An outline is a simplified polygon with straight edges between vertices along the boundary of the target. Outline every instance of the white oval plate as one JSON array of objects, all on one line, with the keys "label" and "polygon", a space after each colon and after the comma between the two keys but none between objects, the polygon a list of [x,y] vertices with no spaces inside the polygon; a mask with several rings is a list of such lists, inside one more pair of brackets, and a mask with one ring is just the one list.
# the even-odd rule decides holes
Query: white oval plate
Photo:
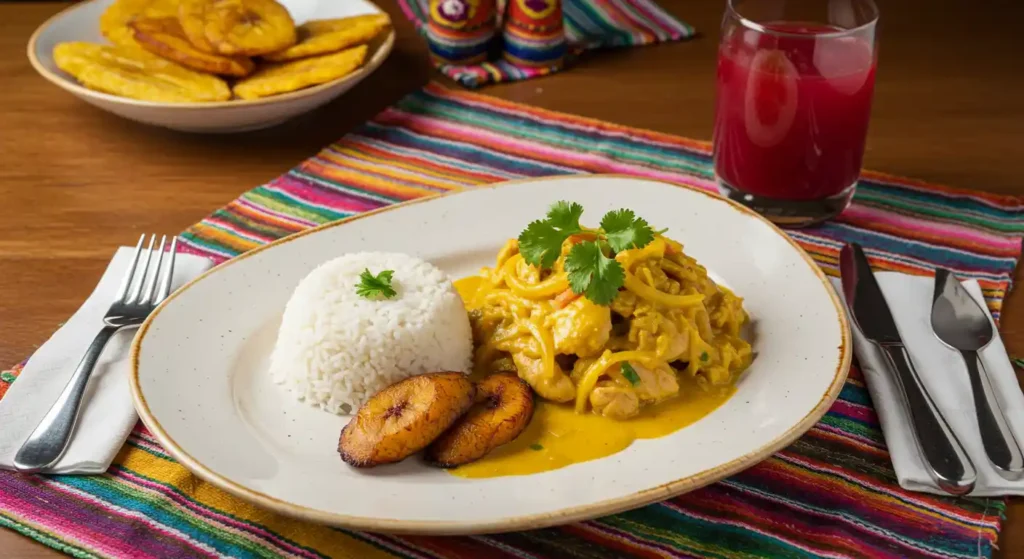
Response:
[{"label": "white oval plate", "polygon": [[[379,67],[389,55],[395,40],[394,30],[373,41],[363,67],[353,73],[333,81],[289,93],[256,100],[233,100],[220,102],[178,103],[142,101],[91,90],[79,84],[77,80],[57,67],[52,56],[53,48],[60,42],[79,41],[109,44],[99,30],[99,17],[114,0],[90,0],[69,7],[43,23],[30,38],[27,49],[30,63],[44,78],[92,105],[131,120],[186,132],[223,133],[260,129],[275,125],[321,106],[343,94]],[[327,19],[382,12],[377,6],[368,0],[279,0],[287,9],[297,25],[312,19]]]},{"label": "white oval plate", "polygon": [[[826,277],[803,250],[770,223],[750,211],[714,195],[667,183],[611,176],[586,176],[530,180],[401,204],[307,231],[252,251],[215,268],[172,295],[143,325],[133,344],[132,390],[140,416],[170,454],[199,476],[236,495],[285,514],[350,528],[403,533],[460,534],[530,529],[596,517],[659,501],[711,483],[755,464],[799,437],[827,411],[844,383],[851,359],[849,329],[844,311]],[[322,261],[354,250],[400,251],[431,261],[454,277],[472,274],[491,263],[501,245],[558,200],[578,201],[585,207],[584,222],[596,222],[608,210],[627,207],[659,227],[743,297],[753,321],[757,356],[731,399],[697,423],[659,439],[641,440],[616,455],[540,474],[468,480],[426,466],[414,457],[396,465],[358,471],[342,463],[335,449],[345,419],[302,404],[268,380],[267,365],[281,311],[298,281]]]}]

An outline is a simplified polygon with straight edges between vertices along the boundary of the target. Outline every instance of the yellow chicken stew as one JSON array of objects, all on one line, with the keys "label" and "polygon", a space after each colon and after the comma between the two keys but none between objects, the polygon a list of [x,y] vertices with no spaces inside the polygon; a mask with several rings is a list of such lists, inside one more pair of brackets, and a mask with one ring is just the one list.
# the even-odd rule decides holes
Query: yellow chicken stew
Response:
[{"label": "yellow chicken stew", "polygon": [[[710,353],[707,360],[694,368],[696,374],[689,374],[689,363],[676,369],[672,362],[667,362],[667,369],[635,368],[642,384],[630,387],[635,397],[623,396],[625,385],[608,383],[601,379],[594,388],[596,405],[585,413],[577,413],[574,404],[538,399],[530,424],[516,439],[495,449],[482,458],[449,471],[452,475],[465,478],[483,478],[540,473],[612,455],[627,448],[636,440],[665,436],[699,420],[727,401],[735,392],[733,381],[739,369],[734,361],[732,372],[718,360],[712,361]],[[623,354],[643,348],[656,354],[660,345],[681,353],[690,351],[689,338],[685,343],[668,338],[668,327],[652,332],[638,327],[634,346],[617,353],[607,347],[614,334],[629,339],[626,317],[649,317],[641,301],[621,292],[610,308],[594,305],[584,298],[571,298],[562,290],[556,295],[557,303],[551,302],[548,317],[540,326],[550,325],[551,342],[558,353],[572,347],[589,355],[590,367],[598,361],[592,355]],[[483,306],[497,298],[519,303],[521,312],[537,305],[538,298],[521,301],[507,295],[493,295],[496,289],[492,270],[484,270],[483,274],[458,280],[455,285],[471,313],[477,338],[477,374],[483,376],[504,368],[516,369],[516,363],[533,365],[520,370],[534,380],[530,384],[547,390],[567,384],[544,383],[540,345],[527,341],[533,331],[527,325],[518,336],[512,335],[511,319],[499,322],[509,339],[489,346],[482,342]],[[516,278],[535,289],[534,296],[551,288],[564,277],[538,275]],[[563,379],[568,371],[585,369],[577,352],[571,366],[565,354],[555,353],[554,362]],[[510,242],[498,260],[507,262],[515,248]],[[736,353],[744,352],[749,363],[749,346],[740,346]],[[575,392],[574,374],[569,373],[568,378]],[[684,348],[671,348],[672,343],[688,345]],[[710,370],[721,371],[709,378]],[[574,391],[568,401],[575,402]],[[715,324],[708,315],[712,330]],[[613,374],[611,365],[606,371]]]},{"label": "yellow chicken stew", "polygon": [[476,349],[475,372],[480,376],[499,371],[516,371],[543,400],[571,404],[577,414],[591,412],[612,420],[626,420],[638,416],[642,409],[677,398],[683,388],[705,392],[716,387],[731,387],[736,377],[751,364],[752,346],[739,335],[748,318],[739,297],[710,279],[705,268],[683,252],[681,244],[660,235],[641,249],[622,250],[614,256],[624,272],[623,286],[608,305],[599,305],[571,290],[564,260],[580,236],[572,236],[563,243],[561,254],[550,269],[541,270],[525,261],[515,239],[509,240],[498,254],[494,268],[484,268],[478,276],[459,281],[470,315]]}]

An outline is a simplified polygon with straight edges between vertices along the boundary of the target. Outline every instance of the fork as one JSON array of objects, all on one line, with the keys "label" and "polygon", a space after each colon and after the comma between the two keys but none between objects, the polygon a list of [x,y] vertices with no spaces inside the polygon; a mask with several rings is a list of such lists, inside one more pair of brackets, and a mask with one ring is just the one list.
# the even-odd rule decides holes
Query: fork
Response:
[{"label": "fork", "polygon": [[[164,253],[167,237],[162,235],[158,250],[153,251],[156,235],[151,235],[145,251],[143,245],[147,235],[143,234],[137,243],[131,264],[121,283],[113,303],[103,318],[103,327],[96,336],[59,397],[17,452],[14,461],[15,470],[28,473],[39,472],[47,469],[60,460],[66,450],[78,418],[85,389],[92,372],[107,343],[115,333],[122,329],[140,326],[159,303],[166,299],[170,291],[177,245],[176,236],[171,240],[167,265],[163,267]],[[147,275],[155,253],[156,261],[151,280],[147,283]],[[135,273],[144,251],[146,256],[139,274]]]}]

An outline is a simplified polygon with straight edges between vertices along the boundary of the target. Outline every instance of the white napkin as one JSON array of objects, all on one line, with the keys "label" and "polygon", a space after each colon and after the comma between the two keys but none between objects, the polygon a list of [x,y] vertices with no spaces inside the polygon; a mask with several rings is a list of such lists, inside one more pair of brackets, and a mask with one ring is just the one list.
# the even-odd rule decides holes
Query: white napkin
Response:
[{"label": "white napkin", "polygon": [[[1024,495],[1024,480],[1013,482],[1000,477],[989,461],[982,445],[966,366],[959,354],[946,346],[934,335],[930,323],[934,278],[879,271],[876,276],[914,365],[933,400],[966,450],[977,471],[977,482],[971,496]],[[946,495],[931,479],[916,445],[909,418],[893,376],[878,349],[864,338],[851,321],[855,351],[877,412],[900,486],[907,490]],[[997,329],[995,338],[979,355],[989,374],[1001,407],[1017,440],[1024,443],[1024,397]],[[991,319],[978,282],[971,280],[962,283],[973,298],[979,302]],[[842,289],[839,279],[832,279],[834,286],[842,299]]]},{"label": "white napkin", "polygon": [[[13,460],[19,448],[59,396],[97,333],[102,327],[102,319],[109,307],[132,260],[135,247],[121,247],[117,251],[94,291],[74,315],[35,352],[0,404],[0,469],[13,469]],[[95,474],[105,472],[125,442],[138,419],[129,389],[129,349],[137,328],[117,332],[108,343],[90,378],[76,427],[66,453],[48,473],[75,474]],[[179,253],[176,257],[172,286],[174,290],[211,267],[214,263],[205,258]]]}]

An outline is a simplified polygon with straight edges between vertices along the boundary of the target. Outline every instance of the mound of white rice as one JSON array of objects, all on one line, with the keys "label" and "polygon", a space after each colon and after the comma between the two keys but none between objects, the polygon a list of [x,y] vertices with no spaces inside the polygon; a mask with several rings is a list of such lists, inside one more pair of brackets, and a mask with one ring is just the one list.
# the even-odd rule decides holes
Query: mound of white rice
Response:
[{"label": "mound of white rice", "polygon": [[[463,303],[446,274],[431,264],[404,254],[363,252],[346,255],[321,264],[299,283],[286,307],[271,360],[270,373],[274,381],[285,386],[300,399],[332,413],[351,413],[382,388],[407,377],[431,371],[470,371],[472,347],[470,324]],[[385,270],[394,270],[392,285],[398,295],[389,299],[368,299],[356,294],[361,272],[368,269],[374,276]]]}]

